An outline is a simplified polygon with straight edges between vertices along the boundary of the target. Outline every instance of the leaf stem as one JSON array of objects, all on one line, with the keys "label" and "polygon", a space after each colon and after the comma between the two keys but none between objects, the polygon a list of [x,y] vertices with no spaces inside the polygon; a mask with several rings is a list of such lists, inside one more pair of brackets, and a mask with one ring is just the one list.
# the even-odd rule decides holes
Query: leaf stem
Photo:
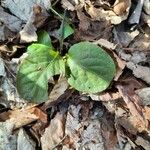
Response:
[{"label": "leaf stem", "polygon": [[59,38],[60,42],[60,54],[62,55],[63,46],[64,38],[64,28],[66,15],[66,10],[65,8],[63,19],[61,25],[61,29],[60,40]]}]

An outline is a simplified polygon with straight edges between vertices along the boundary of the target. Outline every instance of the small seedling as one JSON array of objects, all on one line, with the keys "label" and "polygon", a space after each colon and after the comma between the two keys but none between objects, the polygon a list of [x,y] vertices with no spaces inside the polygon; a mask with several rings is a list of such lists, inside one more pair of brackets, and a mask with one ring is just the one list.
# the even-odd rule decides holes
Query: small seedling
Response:
[{"label": "small seedling", "polygon": [[17,88],[19,93],[22,98],[35,102],[39,103],[48,100],[48,82],[51,77],[58,74],[65,74],[69,84],[74,88],[79,91],[90,93],[95,93],[100,92],[106,89],[110,84],[115,74],[115,65],[112,59],[103,49],[96,45],[89,42],[82,42],[72,45],[66,54],[63,58],[60,54],[58,50],[57,52],[52,45],[51,40],[48,34],[45,31],[40,33],[38,43],[31,44],[27,49],[28,56],[24,59],[20,65],[17,75]]}]

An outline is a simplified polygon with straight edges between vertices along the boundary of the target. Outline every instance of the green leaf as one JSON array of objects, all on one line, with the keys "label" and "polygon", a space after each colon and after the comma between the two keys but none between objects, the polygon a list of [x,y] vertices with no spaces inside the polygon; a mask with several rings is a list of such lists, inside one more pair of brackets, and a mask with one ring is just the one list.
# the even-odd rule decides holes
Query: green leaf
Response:
[{"label": "green leaf", "polygon": [[60,55],[56,52],[52,50],[47,46],[40,44],[32,44],[29,48],[29,54],[23,61],[20,66],[17,76],[17,86],[18,92],[23,99],[29,100],[33,102],[43,102],[43,101],[48,99],[48,92],[47,94],[48,88],[48,81],[53,75],[60,74],[64,72],[65,68],[64,62]]},{"label": "green leaf", "polygon": [[106,89],[109,85],[115,74],[115,65],[111,57],[103,50],[98,46],[94,44],[87,42],[82,42],[72,46],[69,50],[68,55],[67,63],[70,69],[70,73],[71,72],[68,79],[69,84],[76,89],[83,92],[94,93],[100,92]]},{"label": "green leaf", "polygon": [[[70,35],[74,33],[74,29],[67,23],[64,23],[64,26],[61,25],[60,29],[58,31],[59,36],[61,37],[62,32],[65,32],[64,33],[63,38],[65,39],[70,36]],[[63,28],[62,29],[62,27],[63,27]],[[63,30],[64,31],[62,31],[62,30]]]},{"label": "green leaf", "polygon": [[53,49],[53,48],[50,36],[49,35],[46,31],[42,30],[38,32],[38,39],[37,43],[42,44],[48,46]]}]

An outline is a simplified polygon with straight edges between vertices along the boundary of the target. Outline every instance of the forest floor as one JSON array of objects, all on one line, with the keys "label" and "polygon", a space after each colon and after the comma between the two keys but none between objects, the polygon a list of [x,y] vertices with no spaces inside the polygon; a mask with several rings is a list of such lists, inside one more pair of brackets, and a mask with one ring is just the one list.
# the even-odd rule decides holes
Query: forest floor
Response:
[{"label": "forest floor", "polygon": [[[19,0],[2,0],[0,3],[0,150],[57,150],[134,150],[150,150],[150,55],[150,0],[55,0]],[[34,43],[39,42],[39,32],[45,33],[51,41],[55,49],[60,49],[63,56],[73,44],[83,41],[87,41],[99,46],[111,56],[115,63],[116,68],[116,72],[114,77],[107,89],[97,94],[80,92],[69,85],[66,79],[63,75],[57,75],[48,80],[48,90],[44,90],[49,95],[47,101],[29,101],[21,96],[19,92],[26,87],[28,88],[28,82],[19,82],[19,88],[17,89],[16,83],[19,66],[27,56],[27,47]],[[34,96],[39,99],[40,90]],[[99,87],[99,81],[94,86]],[[32,94],[29,89],[27,95]],[[63,36],[58,32],[61,31]],[[38,56],[40,60],[40,52]]]}]

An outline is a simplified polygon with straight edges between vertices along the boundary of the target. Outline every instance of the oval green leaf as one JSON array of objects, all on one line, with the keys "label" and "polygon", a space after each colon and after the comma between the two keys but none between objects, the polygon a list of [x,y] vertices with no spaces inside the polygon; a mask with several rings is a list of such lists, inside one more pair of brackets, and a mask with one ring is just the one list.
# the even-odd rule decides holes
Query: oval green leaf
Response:
[{"label": "oval green leaf", "polygon": [[69,49],[67,63],[70,69],[70,74],[68,78],[68,81],[71,86],[80,91],[90,93],[95,93],[100,92],[106,89],[109,85],[113,78],[115,74],[115,66],[114,62],[110,56],[102,49],[98,46],[89,42],[81,42],[79,43],[74,45]]},{"label": "oval green leaf", "polygon": [[48,46],[52,49],[53,49],[53,48],[50,36],[49,35],[46,31],[42,30],[37,33],[38,34],[38,38],[37,43],[42,44]]},{"label": "oval green leaf", "polygon": [[65,69],[64,61],[63,60],[59,54],[59,53],[52,50],[47,46],[40,44],[31,44],[33,45],[29,46],[29,52],[28,50],[29,55],[24,59],[19,68],[19,70],[17,76],[17,88],[18,92],[23,99],[29,100],[33,102],[37,102],[38,103],[48,99],[48,80],[54,75],[63,73]]},{"label": "oval green leaf", "polygon": [[[74,33],[74,29],[67,23],[64,23],[64,27],[61,23],[61,26],[59,30],[58,31],[59,38],[61,38],[61,35],[63,31],[64,36],[63,34],[63,39],[65,39]],[[63,27],[63,28],[62,29],[62,27]]]}]

